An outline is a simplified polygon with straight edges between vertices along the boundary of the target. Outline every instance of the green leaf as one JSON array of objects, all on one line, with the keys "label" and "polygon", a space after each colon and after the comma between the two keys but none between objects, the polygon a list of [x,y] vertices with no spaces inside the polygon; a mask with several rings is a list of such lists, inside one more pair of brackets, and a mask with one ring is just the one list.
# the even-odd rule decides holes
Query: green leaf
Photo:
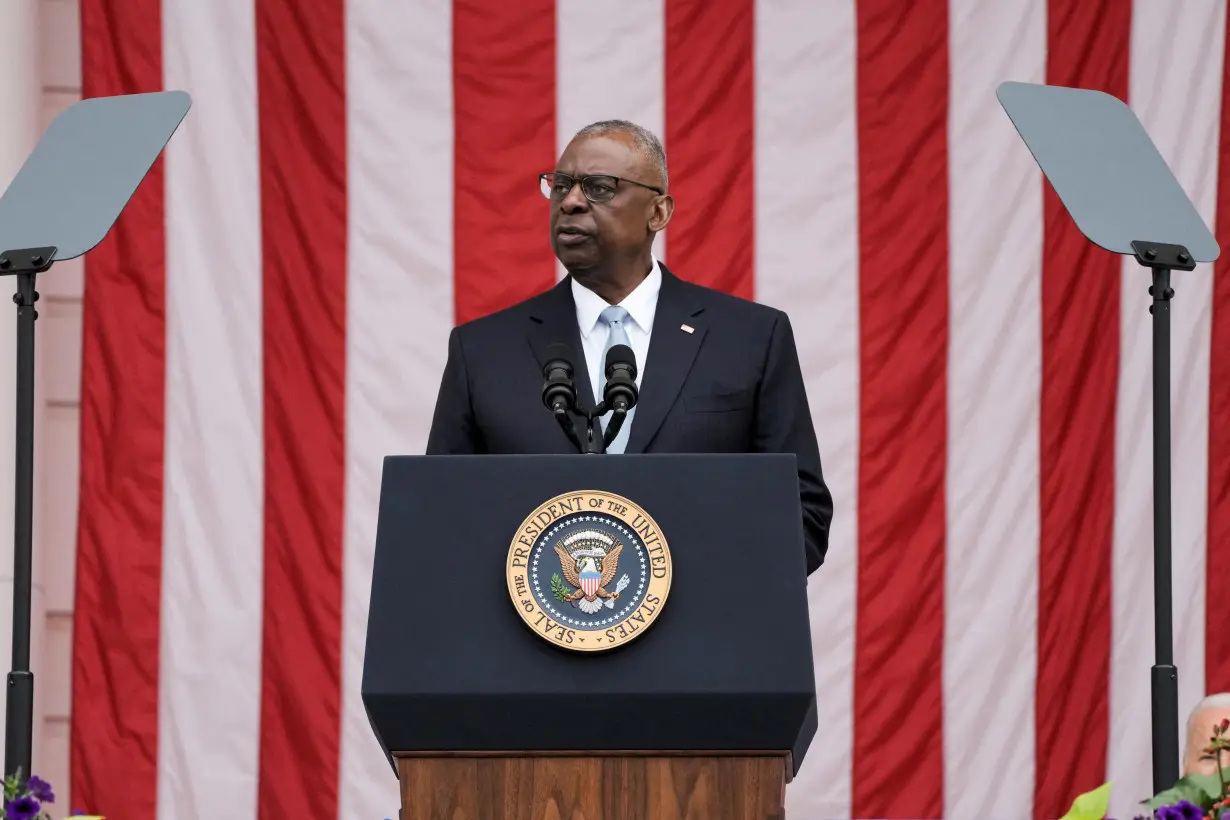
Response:
[{"label": "green leaf", "polygon": [[1075,799],[1069,811],[1059,820],[1103,820],[1108,810],[1110,787],[1109,781],[1098,788],[1080,795]]},{"label": "green leaf", "polygon": [[[1146,807],[1152,809],[1175,804],[1185,799],[1207,811],[1221,797],[1221,783],[1216,775],[1198,774],[1189,774],[1182,778],[1172,787],[1143,802]],[[1223,770],[1223,776],[1230,782],[1230,768]]]},{"label": "green leaf", "polygon": [[6,800],[11,800],[17,797],[22,788],[24,780],[20,767],[13,773],[4,779],[4,792]]},{"label": "green leaf", "polygon": [[555,598],[562,603],[569,602],[573,590],[566,585],[559,574],[553,574],[550,581],[551,590]]}]

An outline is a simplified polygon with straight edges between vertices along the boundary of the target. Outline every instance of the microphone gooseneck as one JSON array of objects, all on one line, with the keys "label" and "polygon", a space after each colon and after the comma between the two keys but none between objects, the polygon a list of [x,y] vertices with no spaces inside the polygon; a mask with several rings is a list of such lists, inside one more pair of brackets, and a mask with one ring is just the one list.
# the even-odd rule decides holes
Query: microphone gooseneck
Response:
[{"label": "microphone gooseneck", "polygon": [[572,414],[579,412],[577,401],[577,393],[573,378],[572,350],[567,345],[560,342],[549,345],[544,355],[542,401],[551,412],[563,431],[579,452],[584,450],[581,437]]},{"label": "microphone gooseneck", "polygon": [[618,436],[627,420],[629,413],[638,400],[639,393],[636,381],[637,370],[634,353],[627,344],[616,344],[608,350],[605,366],[606,383],[603,390],[603,400],[597,412],[611,412],[602,440],[604,449],[609,448]]}]

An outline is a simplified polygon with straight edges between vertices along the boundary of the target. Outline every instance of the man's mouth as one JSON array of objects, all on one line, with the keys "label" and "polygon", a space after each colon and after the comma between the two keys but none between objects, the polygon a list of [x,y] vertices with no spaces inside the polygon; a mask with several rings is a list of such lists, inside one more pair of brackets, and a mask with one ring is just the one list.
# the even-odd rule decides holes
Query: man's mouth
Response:
[{"label": "man's mouth", "polygon": [[560,243],[564,245],[577,245],[586,241],[591,237],[588,233],[578,228],[568,227],[558,228],[557,235]]}]

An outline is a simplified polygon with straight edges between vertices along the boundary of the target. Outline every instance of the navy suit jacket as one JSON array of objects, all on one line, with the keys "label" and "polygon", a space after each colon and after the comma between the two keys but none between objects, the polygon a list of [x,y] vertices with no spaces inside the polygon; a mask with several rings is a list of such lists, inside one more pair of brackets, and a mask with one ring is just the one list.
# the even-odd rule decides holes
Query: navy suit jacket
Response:
[{"label": "navy suit jacket", "polygon": [[[808,574],[820,566],[826,553],[833,503],[822,476],[819,453],[790,322],[784,312],[683,281],[664,267],[647,360],[636,364],[642,373],[640,393],[625,453],[794,453],[797,460]],[[544,353],[551,343],[566,342],[577,357],[575,383],[580,402],[591,407],[595,403],[581,344],[570,280],[568,276],[552,289],[500,312],[455,327],[450,334],[447,359],[427,446],[427,454],[499,454],[574,453],[578,451],[542,402]],[[683,323],[695,328],[691,334],[680,329]]]}]

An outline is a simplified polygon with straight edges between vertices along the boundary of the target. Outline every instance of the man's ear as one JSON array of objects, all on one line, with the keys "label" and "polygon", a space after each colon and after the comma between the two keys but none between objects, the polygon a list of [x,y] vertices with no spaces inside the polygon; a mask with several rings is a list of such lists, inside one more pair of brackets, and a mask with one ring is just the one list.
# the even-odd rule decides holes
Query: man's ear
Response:
[{"label": "man's ear", "polygon": [[672,217],[674,208],[673,198],[668,195],[656,196],[652,204],[648,223],[648,227],[651,233],[657,233],[666,228]]}]

